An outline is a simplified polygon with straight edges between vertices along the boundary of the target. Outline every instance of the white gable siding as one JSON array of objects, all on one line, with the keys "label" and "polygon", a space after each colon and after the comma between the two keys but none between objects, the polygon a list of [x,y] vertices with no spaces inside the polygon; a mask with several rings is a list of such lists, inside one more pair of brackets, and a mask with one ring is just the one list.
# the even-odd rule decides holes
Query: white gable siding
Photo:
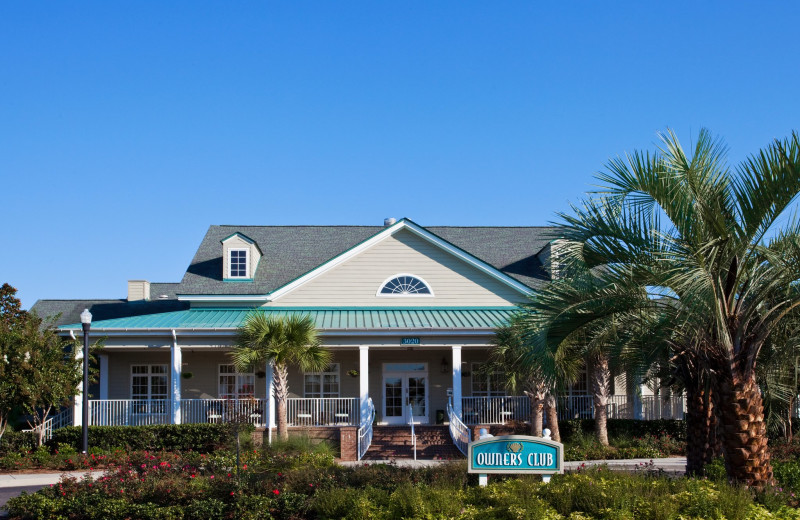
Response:
[{"label": "white gable siding", "polygon": [[[505,306],[524,300],[524,296],[518,291],[471,266],[438,247],[408,231],[401,230],[360,254],[266,305],[273,306],[382,306],[388,307],[409,306]],[[418,275],[427,282],[436,296],[430,297],[377,297],[376,293],[381,284],[389,277],[399,273]]]}]

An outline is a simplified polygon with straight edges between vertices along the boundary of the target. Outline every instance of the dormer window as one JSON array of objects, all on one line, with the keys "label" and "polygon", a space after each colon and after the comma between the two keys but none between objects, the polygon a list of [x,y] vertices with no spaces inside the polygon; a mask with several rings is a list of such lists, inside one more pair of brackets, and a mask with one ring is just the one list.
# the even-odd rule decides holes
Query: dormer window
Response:
[{"label": "dormer window", "polygon": [[425,296],[429,297],[433,296],[433,292],[425,281],[421,278],[417,276],[409,274],[397,274],[387,279],[380,287],[376,296],[386,296],[390,297],[401,296]]},{"label": "dormer window", "polygon": [[236,282],[253,282],[257,272],[262,253],[257,243],[253,240],[240,232],[237,232],[221,240],[222,248],[222,275],[223,281]]},{"label": "dormer window", "polygon": [[248,249],[229,249],[229,278],[249,278],[248,273]]}]

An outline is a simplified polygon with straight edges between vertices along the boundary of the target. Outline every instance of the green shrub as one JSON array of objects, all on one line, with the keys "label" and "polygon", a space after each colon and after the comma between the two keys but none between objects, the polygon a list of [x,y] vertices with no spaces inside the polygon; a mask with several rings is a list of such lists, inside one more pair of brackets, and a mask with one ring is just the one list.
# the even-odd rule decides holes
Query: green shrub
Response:
[{"label": "green shrub", "polygon": [[[210,452],[221,447],[231,447],[233,443],[230,427],[224,424],[186,424],[180,425],[118,426],[89,426],[89,445],[94,449],[109,451],[122,447],[127,450],[184,451]],[[80,450],[82,439],[81,427],[65,427],[54,431],[52,439],[46,445],[53,447],[63,445],[70,446],[76,450]],[[248,443],[251,429],[240,436]]]},{"label": "green shrub", "polygon": [[[686,442],[686,429],[685,422],[681,420],[653,420],[609,419],[607,425],[609,437],[619,437],[632,438],[648,436],[659,437],[669,436],[679,442]],[[571,419],[559,421],[559,429],[563,442],[572,442],[575,435],[594,435],[595,423],[594,419]]]},{"label": "green shrub", "polygon": [[23,452],[30,451],[36,448],[37,444],[36,437],[30,432],[12,431],[14,430],[7,429],[0,439],[0,455],[12,452]]},{"label": "green shrub", "polygon": [[788,461],[784,462],[778,461],[773,462],[773,466],[774,476],[783,490],[793,493],[796,495],[800,496],[800,461]]}]

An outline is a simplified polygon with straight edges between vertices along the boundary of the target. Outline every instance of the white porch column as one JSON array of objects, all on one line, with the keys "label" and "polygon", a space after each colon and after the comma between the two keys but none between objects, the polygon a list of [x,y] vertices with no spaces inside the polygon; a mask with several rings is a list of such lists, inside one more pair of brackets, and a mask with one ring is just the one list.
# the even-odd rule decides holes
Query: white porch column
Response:
[{"label": "white porch column", "polygon": [[[266,373],[265,379],[266,387],[266,408],[265,412],[266,424],[268,429],[275,427],[275,402],[273,390],[274,370],[273,364],[271,361],[266,364],[265,374]],[[270,438],[271,440],[271,433]]]},{"label": "white porch column", "polygon": [[109,362],[107,354],[101,354],[99,357],[99,400],[107,400],[109,392]]},{"label": "white porch column", "polygon": [[367,421],[367,404],[369,397],[369,392],[368,388],[369,380],[368,357],[369,346],[359,346],[359,390],[361,418],[361,422]]},{"label": "white porch column", "polygon": [[171,348],[171,394],[172,424],[181,424],[182,419],[181,414],[181,380],[182,356],[181,347],[178,345],[176,331],[172,329],[173,342]]},{"label": "white porch column", "polygon": [[452,380],[453,402],[453,409],[457,416],[462,420],[462,380],[461,367],[462,363],[461,358],[462,345],[454,346],[452,348]]},{"label": "white porch column", "polygon": [[[74,397],[73,408],[73,426],[82,426],[82,413],[83,405],[82,407],[83,393],[84,392],[82,380],[78,384],[76,393]],[[70,331],[70,335],[73,341],[73,346],[76,350],[75,355],[76,359],[80,360],[81,374],[83,369],[83,351],[82,346],[77,344],[75,335],[73,331]]]}]

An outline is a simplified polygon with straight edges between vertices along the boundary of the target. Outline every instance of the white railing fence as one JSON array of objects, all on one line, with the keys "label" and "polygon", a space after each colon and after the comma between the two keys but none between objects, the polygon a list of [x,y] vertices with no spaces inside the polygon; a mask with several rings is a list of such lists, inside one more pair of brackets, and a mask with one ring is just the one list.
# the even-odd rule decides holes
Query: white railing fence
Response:
[{"label": "white railing fence", "polygon": [[166,399],[158,399],[154,400],[89,400],[89,426],[131,426],[161,424],[169,424],[171,420],[170,400]]},{"label": "white railing fence", "polygon": [[462,414],[463,422],[470,425],[483,424],[503,424],[509,421],[525,421],[529,419],[530,409],[530,400],[525,396],[485,396],[483,397],[462,397]]},{"label": "white railing fence", "polygon": [[[613,395],[608,398],[607,410],[609,418],[652,420],[661,419],[684,419],[685,398],[681,396],[674,396],[665,398],[658,396],[644,396],[638,397],[630,395]],[[558,401],[558,413],[559,419],[594,418],[594,410],[593,397],[589,395],[560,397]]]},{"label": "white railing fence", "polygon": [[452,399],[448,399],[447,411],[449,422],[449,430],[451,438],[456,446],[465,456],[467,455],[468,447],[471,437],[470,430],[458,416],[452,406]]},{"label": "white railing fence", "polygon": [[359,461],[365,455],[371,444],[373,435],[373,425],[375,417],[375,408],[372,399],[368,397],[367,404],[367,409],[358,431],[358,444],[357,448],[358,452],[357,456]]},{"label": "white railing fence", "polygon": [[[44,429],[43,441],[45,442],[51,439],[53,435],[53,431],[60,428],[72,425],[73,410],[71,406],[63,409],[59,412],[51,416],[39,427]],[[34,432],[38,430],[38,428],[34,429],[25,429],[24,432]]]},{"label": "white railing fence", "polygon": [[288,426],[303,426],[307,427],[322,426],[353,425],[360,425],[360,400],[357,396],[352,398],[291,398],[287,399]]},{"label": "white railing fence", "polygon": [[267,404],[265,399],[247,398],[243,399],[184,399],[180,400],[181,418],[181,423],[230,423],[234,422],[249,423],[259,427],[265,425]]}]

